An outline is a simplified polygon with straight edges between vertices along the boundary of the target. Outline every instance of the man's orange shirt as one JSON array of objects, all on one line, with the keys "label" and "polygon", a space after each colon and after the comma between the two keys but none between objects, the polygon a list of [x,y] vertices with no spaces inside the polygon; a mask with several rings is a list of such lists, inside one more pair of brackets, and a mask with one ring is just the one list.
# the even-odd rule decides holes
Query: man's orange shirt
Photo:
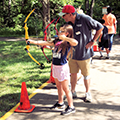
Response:
[{"label": "man's orange shirt", "polygon": [[117,24],[116,18],[113,14],[109,13],[110,14],[104,14],[103,18],[101,18],[105,20],[105,24],[104,24],[108,29],[108,34],[116,34],[116,22]]}]

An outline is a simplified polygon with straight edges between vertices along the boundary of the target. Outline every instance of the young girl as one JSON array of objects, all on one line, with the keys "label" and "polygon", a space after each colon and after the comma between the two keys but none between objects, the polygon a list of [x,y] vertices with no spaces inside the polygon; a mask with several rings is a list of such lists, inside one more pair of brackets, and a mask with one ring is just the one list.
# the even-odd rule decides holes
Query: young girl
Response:
[{"label": "young girl", "polygon": [[70,50],[72,46],[76,46],[78,43],[73,37],[73,29],[71,25],[67,24],[64,25],[59,28],[59,33],[58,38],[60,39],[56,39],[52,41],[40,41],[28,40],[30,43],[31,44],[41,45],[54,46],[53,54],[53,58],[52,62],[53,66],[53,76],[55,80],[56,85],[58,92],[58,102],[50,109],[61,109],[65,108],[65,105],[63,99],[64,95],[64,91],[65,93],[67,98],[68,104],[67,108],[63,111],[62,110],[61,115],[64,115],[69,114],[75,112],[75,107],[74,109],[73,103],[72,94],[69,88],[69,78],[70,80],[69,66],[67,62],[67,55],[69,51],[73,51],[71,50]]}]

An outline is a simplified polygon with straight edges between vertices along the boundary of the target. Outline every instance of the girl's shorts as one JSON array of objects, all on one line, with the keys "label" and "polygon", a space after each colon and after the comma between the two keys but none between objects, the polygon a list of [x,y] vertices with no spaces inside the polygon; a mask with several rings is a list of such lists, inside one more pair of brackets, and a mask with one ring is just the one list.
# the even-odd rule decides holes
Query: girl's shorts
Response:
[{"label": "girl's shorts", "polygon": [[65,80],[70,80],[70,75],[69,66],[67,62],[65,65],[53,65],[53,69],[52,73],[53,77],[58,79],[59,82],[61,82]]}]

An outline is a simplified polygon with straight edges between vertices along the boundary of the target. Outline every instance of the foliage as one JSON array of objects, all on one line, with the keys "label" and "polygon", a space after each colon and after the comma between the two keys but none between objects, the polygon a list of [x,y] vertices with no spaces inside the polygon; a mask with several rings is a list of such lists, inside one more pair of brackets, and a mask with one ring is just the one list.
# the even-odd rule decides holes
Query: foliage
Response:
[{"label": "foliage", "polygon": [[[50,69],[51,65],[50,63],[48,64],[46,59],[42,53],[40,49],[37,48],[37,46],[31,46],[30,51],[31,54],[40,62],[44,63],[45,67],[45,68],[41,70],[38,65],[34,62],[32,60],[27,54],[25,50],[24,51],[25,45],[25,41],[17,41],[13,42],[9,41],[0,41],[0,62],[1,60],[0,69],[0,117],[2,116],[9,110],[19,102],[21,90],[21,84],[24,80],[26,82],[27,88],[29,94],[32,92],[42,84],[48,80],[50,75]],[[51,56],[52,52],[49,50],[45,50],[45,52],[49,59],[51,58]]]},{"label": "foliage", "polygon": [[22,26],[18,25],[16,25],[15,28],[10,27],[12,28],[9,27],[5,27],[1,29],[0,30],[1,37],[3,35],[4,37],[4,35],[8,37],[11,36],[9,37],[14,36],[12,37],[22,36],[24,33]]},{"label": "foliage", "polygon": [[74,1],[75,0],[68,0],[70,1],[66,0],[62,0],[62,2],[64,6],[68,4],[73,5]]},{"label": "foliage", "polygon": [[120,11],[119,13],[120,5],[120,1],[118,0],[110,0],[112,1],[104,0],[96,0],[94,8],[94,14],[93,18],[95,18],[97,20],[101,18],[102,18],[103,14],[102,16],[102,7],[110,6],[112,8],[112,12],[116,17],[118,23],[117,24],[117,28],[118,30],[116,31],[120,32]]},{"label": "foliage", "polygon": [[[28,14],[33,8],[37,8],[38,9],[37,14],[33,14],[30,18],[28,22],[29,31],[30,35],[36,35],[43,37],[43,27],[44,29],[43,22],[43,13],[44,15],[43,8],[44,0],[24,0],[26,1],[20,0],[6,0],[2,0],[0,3],[1,14],[0,15],[0,28],[4,30],[0,30],[0,35],[9,36],[11,33],[12,31],[12,35],[17,35],[21,36],[21,34],[24,34],[24,29],[22,28],[24,20]],[[64,5],[69,4],[73,5],[76,9],[77,8],[80,6],[83,10],[85,13],[86,9],[86,5],[85,1],[86,1],[90,2],[88,4],[90,5],[92,1],[93,0],[68,0],[50,0],[50,12],[51,20],[59,17],[57,13],[59,13]],[[109,5],[111,6],[113,10],[113,15],[114,13],[117,18],[118,22],[118,29],[120,26],[119,27],[120,19],[120,14],[119,10],[120,2],[119,0],[110,0],[112,1],[104,0],[95,0],[95,3],[93,9],[93,18],[98,19],[102,18],[102,7]],[[65,20],[61,19],[59,21],[60,24],[63,24]],[[52,31],[51,35],[52,35],[56,32]],[[11,30],[12,27],[15,30]],[[7,34],[6,34],[5,30],[7,30]],[[89,9],[91,9],[90,6]],[[52,29],[53,25],[51,28]]]}]

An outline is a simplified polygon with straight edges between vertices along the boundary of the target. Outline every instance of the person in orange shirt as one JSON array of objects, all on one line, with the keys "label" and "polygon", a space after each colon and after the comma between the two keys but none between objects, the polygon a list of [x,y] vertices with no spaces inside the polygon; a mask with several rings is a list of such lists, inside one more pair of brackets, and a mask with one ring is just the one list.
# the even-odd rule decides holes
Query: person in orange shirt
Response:
[{"label": "person in orange shirt", "polygon": [[101,18],[105,20],[105,24],[104,25],[108,28],[109,40],[109,52],[110,52],[112,48],[113,38],[114,34],[116,34],[116,25],[117,21],[115,16],[111,13],[112,11],[111,7],[108,7],[107,10],[107,14],[104,14],[103,18]]}]

